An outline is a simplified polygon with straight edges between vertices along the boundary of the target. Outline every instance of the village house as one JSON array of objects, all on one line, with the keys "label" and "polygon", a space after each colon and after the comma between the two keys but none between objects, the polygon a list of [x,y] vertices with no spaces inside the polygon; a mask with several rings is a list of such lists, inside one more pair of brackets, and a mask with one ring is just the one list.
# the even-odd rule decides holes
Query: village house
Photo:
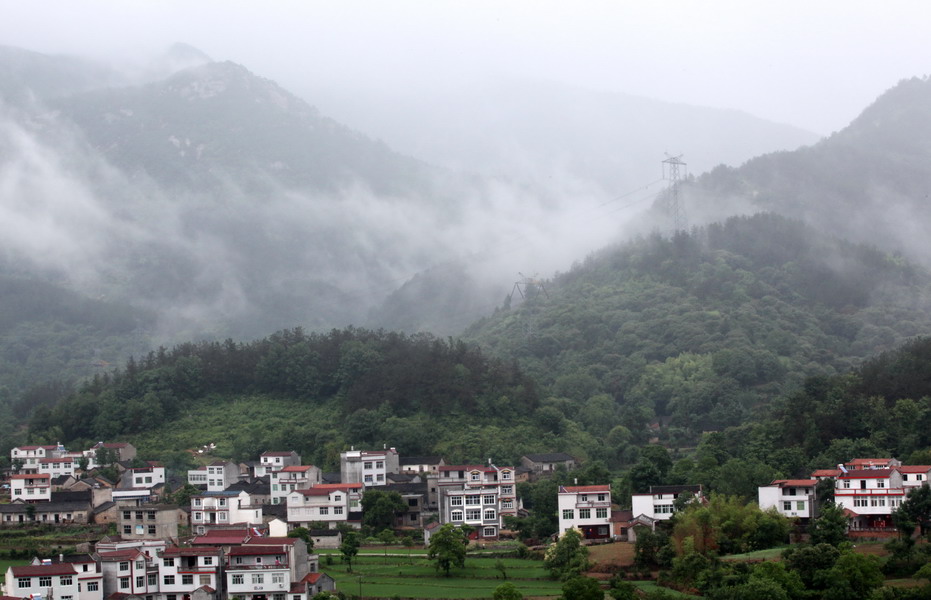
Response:
[{"label": "village house", "polygon": [[38,460],[38,473],[49,474],[53,479],[62,476],[74,476],[76,466],[72,458],[66,457],[60,457],[58,458],[43,458]]},{"label": "village house", "polygon": [[791,518],[798,518],[805,522],[815,517],[816,502],[815,493],[815,487],[818,482],[814,479],[799,479],[795,480],[775,480],[766,486],[759,486],[758,491],[758,504],[761,510],[774,509],[784,516]]},{"label": "village house", "polygon": [[178,538],[179,511],[177,506],[166,504],[148,504],[138,505],[132,504],[126,505],[118,505],[118,516],[117,529],[124,539],[174,539]]},{"label": "village house", "polygon": [[409,457],[399,457],[399,472],[412,475],[432,474],[437,475],[440,467],[445,465],[445,460],[440,456],[413,456]]},{"label": "village house", "polygon": [[928,485],[931,480],[931,466],[927,465],[902,465],[894,468],[901,475],[903,488],[905,488],[906,493],[912,488],[919,487],[923,485]]},{"label": "village house", "polygon": [[225,491],[221,492],[208,492],[191,497],[191,526],[194,532],[200,534],[205,533],[210,525],[228,525],[241,524],[253,526],[261,525],[263,521],[261,505],[254,505],[248,493]]},{"label": "village house", "polygon": [[560,486],[558,491],[557,506],[559,521],[559,533],[574,528],[579,529],[585,539],[606,539],[611,537],[611,518],[612,514],[610,485],[575,486]]},{"label": "village house", "polygon": [[39,473],[39,460],[47,458],[58,458],[66,451],[64,447],[60,445],[32,445],[20,446],[12,448],[10,452],[11,462],[14,472],[22,474],[32,474]]},{"label": "village house", "polygon": [[268,451],[261,454],[259,463],[255,468],[254,477],[262,477],[288,466],[296,466],[301,464],[301,457],[294,451]]},{"label": "village house", "polygon": [[887,531],[893,528],[891,513],[900,506],[905,497],[902,476],[896,468],[865,468],[845,471],[835,479],[835,503],[845,509],[845,513],[850,517],[850,531]]},{"label": "village house", "polygon": [[177,547],[171,546],[157,553],[156,562],[159,566],[159,575],[158,580],[161,597],[168,598],[172,596],[176,599],[189,600],[212,600],[218,597],[217,591],[222,587],[222,569],[223,553],[218,547]]},{"label": "village house", "polygon": [[98,551],[97,555],[100,561],[104,591],[108,598],[113,592],[143,596],[157,593],[159,589],[159,577],[158,565],[152,554],[148,554],[137,547],[108,551]]},{"label": "village house", "polygon": [[11,498],[12,501],[20,501],[28,503],[47,502],[51,500],[51,476],[46,473],[36,473],[34,474],[16,474],[10,476]]},{"label": "village house", "polygon": [[295,490],[287,495],[287,520],[290,525],[306,527],[313,523],[327,523],[332,529],[338,523],[343,522],[357,527],[361,525],[361,499],[363,488],[362,483],[347,483],[343,484],[319,484],[307,489]]},{"label": "village house", "polygon": [[366,487],[385,485],[387,481],[387,474],[398,474],[400,469],[398,452],[393,448],[387,448],[382,450],[366,451],[357,451],[353,449],[341,453],[340,458],[341,483],[361,483]]},{"label": "village house", "polygon": [[271,473],[269,479],[271,500],[271,504],[280,504],[292,491],[307,489],[321,482],[322,473],[320,469],[312,465],[290,465]]},{"label": "village house", "polygon": [[137,453],[136,449],[132,444],[124,442],[115,442],[111,443],[99,442],[89,449],[83,452],[83,456],[88,460],[88,468],[91,469],[102,466],[98,460],[98,451],[104,449],[110,455],[114,462],[130,461],[136,457]]},{"label": "village house", "polygon": [[228,595],[250,600],[285,600],[291,592],[292,584],[299,584],[309,572],[305,548],[303,561],[297,556],[289,552],[294,545],[268,544],[259,539],[262,544],[248,544],[230,549],[227,554],[225,568],[226,588]]},{"label": "village house", "polygon": [[81,579],[80,574],[73,564],[64,562],[59,563],[8,567],[5,578],[4,595],[19,598],[53,598],[57,600],[103,600],[103,593],[99,578],[88,577]]},{"label": "village house", "polygon": [[187,471],[187,479],[188,483],[207,491],[223,491],[240,480],[240,469],[238,464],[229,461],[217,460],[208,465]]},{"label": "village house", "polygon": [[561,468],[567,471],[574,469],[578,466],[576,459],[570,455],[565,453],[557,452],[553,453],[527,454],[521,457],[521,466],[529,469],[532,478],[537,478],[541,476],[552,475],[557,470]]},{"label": "village house", "polygon": [[451,523],[458,526],[468,525],[474,528],[473,538],[490,540],[497,539],[504,524],[504,517],[508,515],[516,516],[519,505],[516,495],[514,467],[497,467],[490,463],[488,466],[478,465],[458,465],[441,467],[437,484],[438,488],[439,520],[442,524]]},{"label": "village house", "polygon": [[635,517],[644,516],[655,521],[670,519],[676,510],[675,504],[677,499],[684,494],[698,501],[704,501],[703,494],[703,489],[701,485],[668,485],[664,486],[651,486],[648,493],[632,494],[632,512]]}]

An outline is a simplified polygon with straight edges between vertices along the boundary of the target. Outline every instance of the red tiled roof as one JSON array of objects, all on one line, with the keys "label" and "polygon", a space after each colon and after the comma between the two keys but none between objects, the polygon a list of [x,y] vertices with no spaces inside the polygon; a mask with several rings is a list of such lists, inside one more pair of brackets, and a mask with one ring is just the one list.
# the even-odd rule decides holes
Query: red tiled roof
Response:
[{"label": "red tiled roof", "polygon": [[562,486],[559,493],[583,493],[606,492],[610,492],[610,485],[605,484],[605,485],[574,486]]},{"label": "red tiled roof", "polygon": [[836,477],[842,474],[842,471],[839,469],[819,469],[812,472],[812,477]]},{"label": "red tiled roof", "polygon": [[812,487],[816,485],[818,481],[811,479],[791,479],[789,480],[775,480],[769,485],[778,485],[781,487]]},{"label": "red tiled roof", "polygon": [[281,469],[279,472],[304,472],[309,470],[314,467],[311,465],[290,465],[292,466],[287,466]]},{"label": "red tiled roof", "polygon": [[60,462],[65,463],[72,463],[73,459],[69,457],[63,457],[61,458],[43,458],[39,459],[39,463],[42,464],[56,463]]},{"label": "red tiled roof", "polygon": [[894,469],[900,472],[905,473],[925,473],[931,471],[931,466],[927,465],[903,465],[898,467],[894,467]]},{"label": "red tiled roof", "polygon": [[21,450],[30,450],[45,449],[50,450],[48,449],[54,450],[58,447],[54,445],[28,445],[26,446],[21,446],[14,448]]},{"label": "red tiled roof", "polygon": [[884,479],[889,477],[894,469],[890,468],[884,469],[852,469],[840,476],[841,479],[855,478],[862,479]]},{"label": "red tiled roof", "polygon": [[310,488],[296,491],[306,496],[320,496],[327,495],[334,491],[340,491],[346,493],[348,493],[353,490],[358,490],[363,488],[363,484],[359,483],[349,483],[345,484],[318,484]]},{"label": "red tiled roof", "polygon": [[273,544],[292,545],[296,542],[297,538],[285,537],[254,537],[245,542],[246,545],[268,545]]},{"label": "red tiled roof", "polygon": [[47,473],[41,474],[15,474],[10,476],[10,479],[18,479],[16,480],[25,479],[50,479],[51,475]]},{"label": "red tiled roof", "polygon": [[13,576],[19,577],[62,575],[72,575],[78,573],[70,563],[59,563],[50,565],[38,565],[16,566],[11,567]]},{"label": "red tiled roof", "polygon": [[888,458],[857,458],[850,461],[845,465],[859,466],[863,466],[888,465],[892,459]]},{"label": "red tiled roof", "polygon": [[309,573],[304,577],[302,581],[304,581],[310,584],[315,584],[322,574],[319,572],[315,572],[313,573]]},{"label": "red tiled roof", "polygon": [[292,455],[292,451],[271,451],[267,452],[263,452],[262,456],[290,456]]},{"label": "red tiled roof", "polygon": [[496,469],[482,465],[448,465],[444,466],[440,466],[439,471],[471,471],[494,472],[496,471]]},{"label": "red tiled roof", "polygon": [[188,547],[170,547],[161,552],[161,556],[166,556],[170,557],[179,556],[193,556],[214,555],[219,552],[219,548],[215,547],[200,547],[196,548]]}]

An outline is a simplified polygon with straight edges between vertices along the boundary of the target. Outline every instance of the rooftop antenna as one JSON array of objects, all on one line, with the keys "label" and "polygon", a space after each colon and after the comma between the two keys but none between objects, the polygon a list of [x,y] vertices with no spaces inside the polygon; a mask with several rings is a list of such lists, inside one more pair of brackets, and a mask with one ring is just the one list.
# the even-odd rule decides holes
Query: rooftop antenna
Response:
[{"label": "rooftop antenna", "polygon": [[672,217],[674,230],[674,235],[685,230],[687,225],[683,208],[681,204],[679,190],[680,182],[684,174],[687,164],[680,159],[684,155],[672,156],[665,152],[667,159],[662,161],[663,169],[663,179],[670,181],[667,196],[667,210]]}]

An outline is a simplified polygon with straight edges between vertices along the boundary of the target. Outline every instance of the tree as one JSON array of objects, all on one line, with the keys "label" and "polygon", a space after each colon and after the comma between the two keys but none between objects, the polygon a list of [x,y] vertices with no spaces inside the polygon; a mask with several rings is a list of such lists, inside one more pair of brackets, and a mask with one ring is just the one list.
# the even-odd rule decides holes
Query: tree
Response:
[{"label": "tree", "polygon": [[562,586],[562,600],[604,600],[604,593],[599,582],[595,579],[589,577],[579,576],[575,576],[568,579]]},{"label": "tree", "polygon": [[547,548],[545,555],[544,564],[554,578],[566,580],[571,577],[578,576],[588,568],[588,549],[582,545],[582,534],[576,529],[567,529],[556,543]]},{"label": "tree", "polygon": [[820,516],[811,524],[810,531],[812,544],[826,543],[836,547],[843,542],[847,541],[847,531],[849,519],[845,514],[842,508],[834,504],[825,504],[822,508]]},{"label": "tree", "polygon": [[405,511],[406,506],[400,494],[396,491],[385,491],[370,489],[365,492],[361,501],[363,512],[363,522],[374,530],[380,531],[393,526],[396,514]]},{"label": "tree", "polygon": [[845,600],[851,598],[869,598],[873,590],[883,585],[883,577],[877,557],[859,554],[852,551],[848,551],[841,555],[829,572],[828,577],[829,584],[825,590],[824,599],[829,600]]},{"label": "tree", "polygon": [[352,573],[352,559],[358,554],[360,543],[358,534],[355,532],[349,532],[344,535],[343,541],[339,548],[339,549],[344,561],[346,561],[348,565],[348,571]]},{"label": "tree", "polygon": [[513,583],[509,582],[505,582],[494,589],[493,596],[493,600],[523,600],[523,595]]},{"label": "tree", "polygon": [[437,569],[442,569],[448,578],[450,571],[453,566],[463,567],[465,562],[468,539],[462,529],[448,523],[439,528],[430,538],[427,555],[429,560],[435,560]]}]

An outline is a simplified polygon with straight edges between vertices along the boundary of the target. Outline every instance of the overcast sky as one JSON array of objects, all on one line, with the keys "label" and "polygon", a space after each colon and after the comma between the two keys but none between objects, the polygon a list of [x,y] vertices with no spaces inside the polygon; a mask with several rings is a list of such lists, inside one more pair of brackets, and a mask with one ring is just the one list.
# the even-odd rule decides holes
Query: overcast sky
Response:
[{"label": "overcast sky", "polygon": [[353,86],[402,86],[415,89],[473,81],[488,74],[517,74],[684,103],[741,110],[823,134],[842,128],[877,96],[903,78],[931,73],[928,28],[931,18],[931,2],[920,0],[878,2],[874,0],[686,1],[462,0],[279,1],[203,0],[0,0],[0,43],[48,53],[71,53],[127,59],[158,52],[176,41],[191,44],[217,60],[232,60],[299,93],[311,82],[338,82]]}]

